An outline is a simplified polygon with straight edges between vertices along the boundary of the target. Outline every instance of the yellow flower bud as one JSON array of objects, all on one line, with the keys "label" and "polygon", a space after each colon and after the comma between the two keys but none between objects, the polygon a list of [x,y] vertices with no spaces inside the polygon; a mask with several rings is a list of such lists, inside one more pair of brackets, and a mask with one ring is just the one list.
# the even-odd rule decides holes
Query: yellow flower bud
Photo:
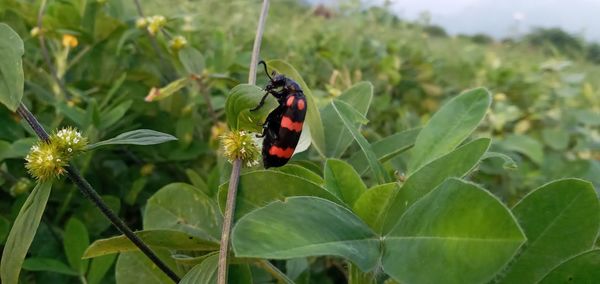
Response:
[{"label": "yellow flower bud", "polygon": [[141,29],[142,29],[146,28],[148,24],[148,20],[145,18],[138,18],[136,21],[136,28]]},{"label": "yellow flower bud", "polygon": [[150,163],[146,163],[148,164],[143,165],[140,170],[140,174],[143,176],[146,176],[151,175],[155,168],[155,165]]},{"label": "yellow flower bud", "polygon": [[155,35],[159,32],[161,28],[165,26],[167,21],[165,17],[161,15],[157,15],[150,17],[146,20],[149,22],[147,29],[151,35]]},{"label": "yellow flower bud", "polygon": [[78,45],[78,41],[76,37],[72,35],[66,34],[64,34],[62,40],[62,44],[64,47],[68,47],[73,48],[77,46]]},{"label": "yellow flower bud", "polygon": [[37,37],[39,35],[40,31],[41,30],[37,27],[35,27],[31,29],[30,34],[33,37]]},{"label": "yellow flower bud", "polygon": [[176,52],[183,48],[187,45],[187,41],[183,36],[179,36],[180,35],[173,37],[173,38],[169,43],[170,48],[174,51]]}]

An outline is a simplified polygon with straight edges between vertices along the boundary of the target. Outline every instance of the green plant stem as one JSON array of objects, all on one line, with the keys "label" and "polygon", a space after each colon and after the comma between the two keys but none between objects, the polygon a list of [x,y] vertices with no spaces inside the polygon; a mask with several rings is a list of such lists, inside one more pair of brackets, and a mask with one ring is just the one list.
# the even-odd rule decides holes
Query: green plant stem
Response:
[{"label": "green plant stem", "polygon": [[63,81],[58,77],[57,72],[51,60],[45,41],[43,26],[43,16],[45,12],[46,8],[47,0],[42,0],[41,3],[37,18],[38,38],[41,52],[45,62],[48,67],[51,76],[57,84],[59,88],[63,94],[65,98],[69,99],[69,95]]},{"label": "green plant stem", "polygon": [[278,280],[278,283],[293,284],[294,284],[293,280],[292,280],[280,270],[267,260],[261,260],[256,263],[256,264],[267,271],[272,276]]},{"label": "green plant stem", "polygon": [[[126,225],[124,221],[117,216],[108,206],[86,180],[84,179],[76,168],[70,164],[66,167],[67,175],[76,186],[78,187],[82,194],[97,206],[100,210],[121,233],[122,233],[135,245],[160,269],[177,284],[181,280],[165,263],[161,261],[155,253]],[[42,126],[22,102],[17,111],[20,116],[27,121],[39,138],[47,142],[49,141],[49,136]]]},{"label": "green plant stem", "polygon": [[260,16],[256,34],[254,42],[252,54],[251,61],[249,69],[249,74],[248,83],[253,85],[256,84],[256,73],[257,73],[256,69],[258,65],[259,56],[262,39],[267,16],[269,7],[269,0],[264,0],[263,3]]},{"label": "green plant stem", "polygon": [[227,197],[226,206],[222,230],[218,263],[218,284],[227,284],[228,264],[228,256],[230,240],[230,236],[236,202],[236,198],[241,167],[241,159],[236,159],[233,163],[230,179]]},{"label": "green plant stem", "polygon": [[[231,230],[235,208],[241,163],[240,158],[233,161],[233,167],[231,172],[225,211],[221,237],[220,252],[219,251],[217,282],[219,284],[227,284],[228,264],[229,247]],[[263,0],[263,2],[258,24],[253,48],[252,57],[250,64],[248,82],[250,84],[256,84],[256,69],[258,62],[259,55],[263,32],[269,7],[269,0]]]}]

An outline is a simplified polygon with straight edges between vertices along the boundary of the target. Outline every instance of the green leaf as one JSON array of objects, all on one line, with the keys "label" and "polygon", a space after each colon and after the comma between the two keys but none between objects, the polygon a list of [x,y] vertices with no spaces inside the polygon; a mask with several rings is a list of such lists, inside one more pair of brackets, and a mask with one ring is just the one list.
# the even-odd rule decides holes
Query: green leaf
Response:
[{"label": "green leaf", "polygon": [[367,190],[366,185],[362,182],[361,178],[351,165],[341,160],[333,159],[328,159],[325,164],[324,176],[325,180],[325,188],[347,204],[350,207],[352,207],[357,198]]},{"label": "green leaf", "polygon": [[[207,257],[200,263],[196,265],[181,279],[180,284],[210,284],[217,283],[218,252]],[[227,282],[234,283],[229,281]]]},{"label": "green leaf", "polygon": [[225,109],[228,126],[232,129],[239,129],[262,133],[262,125],[270,112],[277,106],[277,102],[272,96],[268,96],[263,107],[255,111],[249,111],[256,107],[265,93],[262,89],[254,85],[240,84],[231,90],[225,102]]},{"label": "green leaf", "polygon": [[525,241],[525,237],[509,210],[489,192],[473,184],[457,179],[452,178],[419,201],[404,214],[397,225],[384,239],[384,251],[382,262],[384,271],[400,283],[481,283],[490,281],[509,261]]},{"label": "green leaf", "polygon": [[[173,281],[153,263],[149,259],[149,258],[140,252],[127,252],[119,255],[115,270],[116,283],[123,284],[138,284],[142,283],[147,284],[160,284],[173,283]],[[174,260],[168,251],[161,249],[154,249],[154,251],[163,262],[174,271],[178,271]]]},{"label": "green leaf", "polygon": [[159,101],[169,97],[173,95],[185,87],[190,83],[190,79],[188,77],[184,77],[174,81],[163,87],[159,89],[157,88],[152,88],[147,96],[146,95],[145,101],[148,102]]},{"label": "green leaf", "polygon": [[178,52],[178,56],[180,61],[189,75],[202,75],[205,65],[205,61],[203,56],[201,52],[194,48],[190,46],[186,46]]},{"label": "green leaf", "polygon": [[365,156],[370,167],[371,168],[376,179],[380,184],[385,183],[386,178],[386,174],[383,168],[379,163],[370,145],[366,139],[353,127],[353,123],[348,118],[351,112],[350,107],[343,103],[332,101],[331,104],[346,128],[351,134],[354,139],[358,144]]},{"label": "green leaf", "polygon": [[63,246],[68,262],[73,269],[80,274],[84,274],[87,270],[88,264],[88,260],[82,260],[83,255],[90,242],[88,232],[84,224],[76,218],[72,217],[69,220],[66,225],[63,240]]},{"label": "green leaf", "polygon": [[569,143],[569,133],[565,129],[559,128],[552,129],[548,128],[544,128],[542,131],[542,136],[544,143],[550,147],[555,150],[563,150],[567,148]]},{"label": "green leaf", "polygon": [[[148,245],[152,247],[158,247],[171,250],[189,250],[208,251],[217,250],[219,246],[218,242],[204,240],[180,231],[168,230],[143,230],[134,233]],[[92,258],[105,255],[139,250],[125,235],[121,235],[105,239],[97,240],[90,246],[87,249],[83,255],[84,258]]]},{"label": "green leaf", "polygon": [[22,266],[24,270],[33,271],[45,271],[58,273],[68,275],[74,276],[78,276],[79,274],[64,263],[60,261],[55,259],[47,258],[34,257],[32,258],[28,258],[24,261]]},{"label": "green leaf", "polygon": [[[396,133],[386,137],[371,144],[372,149],[380,163],[384,163],[395,157],[401,153],[411,148],[414,144],[417,136],[421,129],[419,128],[412,129]],[[358,173],[363,174],[369,169],[369,165],[363,152],[358,151],[349,158],[348,162],[356,169]]]},{"label": "green leaf", "polygon": [[511,263],[510,267],[503,275],[502,283],[536,283],[555,267],[567,259],[592,248],[600,230],[600,205],[594,187],[588,182],[576,179],[564,179],[547,184],[533,191],[515,205],[512,211],[526,234],[528,240],[525,246]]},{"label": "green leaf", "polygon": [[[260,170],[242,174],[239,181],[236,204],[235,219],[237,219],[251,211],[257,208],[262,207],[276,200],[281,200],[291,196],[314,196],[324,198],[341,204],[344,203],[321,186],[301,177],[296,176],[277,171],[269,170]],[[218,198],[220,207],[223,210],[225,206],[229,182],[220,185]]]},{"label": "green leaf", "polygon": [[122,119],[131,106],[133,102],[132,100],[128,100],[121,103],[116,106],[111,108],[107,111],[102,113],[100,121],[98,128],[101,129],[106,129]]},{"label": "green leaf", "polygon": [[498,158],[503,160],[504,162],[503,167],[506,169],[515,169],[518,167],[516,163],[512,158],[505,154],[497,152],[493,152],[489,151],[485,153],[481,159],[482,160],[494,158]]},{"label": "green leaf", "polygon": [[213,192],[217,189],[211,189],[197,172],[191,169],[186,169],[185,172],[192,185],[206,194],[211,197],[217,192]]},{"label": "green leaf", "polygon": [[55,106],[58,111],[63,114],[80,127],[83,127],[86,120],[86,111],[77,106],[73,105],[70,105],[62,101],[58,101],[60,102],[56,102]]},{"label": "green leaf", "polygon": [[0,245],[3,244],[5,239],[9,232],[10,228],[10,222],[5,218],[1,216],[0,217]]},{"label": "green leaf", "polygon": [[[389,232],[392,227],[397,223],[404,212],[421,198],[433,190],[441,184],[448,178],[453,177],[462,177],[472,170],[478,163],[489,147],[490,143],[490,139],[486,138],[481,138],[470,142],[420,168],[417,172],[409,176],[401,188],[393,197],[389,204],[384,217],[382,232]],[[375,231],[380,232],[380,230]]]},{"label": "green leaf", "polygon": [[[24,158],[29,152],[31,148],[38,140],[37,138],[22,138],[24,139],[19,139],[15,141],[11,144],[6,146],[6,148],[0,149],[0,160],[6,159],[17,158]],[[5,141],[0,141],[3,142]]]},{"label": "green leaf", "polygon": [[395,182],[389,183],[375,186],[369,189],[361,195],[354,203],[353,210],[366,224],[375,231],[379,233],[382,229],[385,215],[390,202],[393,200],[394,195],[399,188],[399,184]]},{"label": "green leaf", "polygon": [[491,103],[491,97],[489,91],[484,88],[477,88],[466,91],[447,102],[441,109],[436,112],[427,124],[421,131],[416,139],[415,145],[412,151],[412,157],[408,164],[408,172],[409,174],[414,172],[431,161],[440,157],[451,151],[465,140],[473,131],[477,127],[484,117]]},{"label": "green leaf", "polygon": [[318,153],[322,156],[326,153],[325,142],[325,134],[322,120],[318,109],[316,100],[311,91],[295,68],[288,63],[282,60],[268,60],[267,64],[269,68],[274,70],[278,73],[283,74],[297,82],[300,85],[307,100],[307,112],[305,121],[309,128],[313,144]]},{"label": "green leaf", "polygon": [[[218,253],[206,257],[202,262],[196,265],[184,276],[180,282],[180,284],[217,284],[218,257]],[[250,268],[247,264],[231,265],[230,263],[228,274],[228,283],[252,283],[252,276]]]},{"label": "green leaf", "polygon": [[[320,112],[322,119],[324,128],[328,130],[325,132],[326,152],[327,157],[340,157],[344,152],[352,143],[352,137],[330,104],[327,104]],[[368,82],[361,82],[354,85],[345,91],[338,97],[336,99],[347,103],[360,113],[363,117],[366,116],[368,110],[373,96],[373,85]],[[359,129],[361,124],[359,123],[354,123],[354,128]]]},{"label": "green leaf", "polygon": [[12,111],[16,111],[20,104],[23,95],[24,81],[24,76],[22,64],[22,57],[24,54],[24,49],[23,42],[19,36],[14,30],[4,23],[0,23],[0,53],[2,55],[0,58],[0,102]]},{"label": "green leaf", "polygon": [[18,283],[18,279],[22,264],[36,232],[40,222],[50,194],[52,184],[49,180],[37,184],[21,208],[6,241],[2,255],[2,259],[0,265],[0,278],[3,284],[14,284]]},{"label": "green leaf", "polygon": [[148,200],[145,210],[144,217],[144,229],[149,230],[164,229],[181,231],[203,240],[218,242],[220,238],[222,219],[218,206],[210,197],[200,190],[190,185],[182,183],[173,183],[163,187]]},{"label": "green leaf", "polygon": [[536,140],[528,136],[522,135],[517,135],[513,134],[508,136],[502,141],[498,143],[501,147],[507,150],[516,152],[521,154],[531,159],[535,163],[539,165],[543,163],[544,156],[542,144]]},{"label": "green leaf", "polygon": [[599,126],[600,124],[600,115],[597,111],[589,109],[581,109],[577,110],[574,110],[573,113],[576,119],[581,123],[585,125],[592,126]]},{"label": "green leaf", "polygon": [[173,136],[165,133],[147,129],[139,129],[123,133],[113,138],[107,140],[94,143],[87,146],[85,150],[89,150],[97,148],[101,146],[112,145],[122,145],[126,144],[131,145],[150,145],[159,144],[178,139]]},{"label": "green leaf", "polygon": [[576,256],[563,263],[550,272],[540,283],[545,284],[580,283],[596,283],[600,277],[600,269],[597,268],[600,266],[600,249],[596,249]]},{"label": "green leaf", "polygon": [[95,258],[91,261],[90,268],[86,277],[89,284],[97,284],[102,283],[102,280],[113,264],[117,257],[116,253],[111,255],[107,255]]},{"label": "green leaf", "polygon": [[283,201],[277,201],[247,214],[239,220],[232,233],[232,247],[237,257],[252,257],[274,259],[286,259],[311,256],[333,255],[347,258],[358,266],[364,271],[372,270],[376,265],[379,257],[379,237],[363,222],[349,210],[330,201],[315,197],[291,197]]},{"label": "green leaf", "polygon": [[309,169],[297,164],[289,164],[289,163],[281,167],[273,168],[274,170],[279,171],[306,179],[316,184],[321,185],[325,183],[324,179],[316,173]]}]

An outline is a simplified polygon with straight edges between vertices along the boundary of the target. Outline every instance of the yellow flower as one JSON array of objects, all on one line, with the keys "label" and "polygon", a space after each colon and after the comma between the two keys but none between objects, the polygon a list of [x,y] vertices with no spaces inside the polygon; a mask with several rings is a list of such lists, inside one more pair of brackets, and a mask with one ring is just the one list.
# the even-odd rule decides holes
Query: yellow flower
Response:
[{"label": "yellow flower", "polygon": [[182,36],[179,35],[174,37],[173,38],[169,43],[170,48],[174,51],[176,52],[183,48],[187,45],[187,39]]},{"label": "yellow flower", "polygon": [[246,131],[233,130],[221,136],[221,142],[224,152],[224,156],[231,162],[237,159],[241,160],[243,165],[247,167],[258,165],[259,162],[260,152],[258,145],[256,144],[252,135]]},{"label": "yellow flower", "polygon": [[64,34],[62,39],[62,43],[64,47],[68,47],[73,48],[77,46],[78,45],[78,41],[76,37],[72,35],[66,34]]},{"label": "yellow flower", "polygon": [[152,35],[156,35],[160,30],[160,29],[166,25],[166,19],[164,16],[160,15],[157,15],[147,18],[147,20],[149,23],[147,28],[150,34]]}]

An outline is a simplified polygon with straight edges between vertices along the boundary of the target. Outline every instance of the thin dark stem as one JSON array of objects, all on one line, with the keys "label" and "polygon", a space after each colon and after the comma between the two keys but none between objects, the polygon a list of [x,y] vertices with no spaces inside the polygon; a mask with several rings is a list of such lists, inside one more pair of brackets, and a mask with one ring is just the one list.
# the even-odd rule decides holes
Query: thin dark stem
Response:
[{"label": "thin dark stem", "polygon": [[65,98],[69,98],[70,96],[63,81],[58,77],[57,72],[50,58],[48,50],[46,46],[43,27],[43,16],[45,12],[47,0],[42,0],[40,8],[37,17],[38,38],[42,55],[47,66],[50,72],[51,76],[57,84],[62,93],[64,94]]},{"label": "thin dark stem", "polygon": [[43,127],[22,102],[17,110],[17,113],[24,119],[25,119],[39,138],[46,142],[49,142],[49,136],[48,134]]},{"label": "thin dark stem", "polygon": [[71,165],[66,167],[67,175],[71,181],[75,183],[83,195],[95,204],[100,210],[111,222],[111,223],[133,243],[160,269],[177,284],[180,280],[180,279],[175,272],[174,272],[163,262],[157,256],[117,215],[104,203],[102,199],[86,180],[82,177],[77,169]]},{"label": "thin dark stem", "polygon": [[[100,210],[111,222],[123,234],[135,245],[160,269],[177,284],[181,280],[165,263],[161,261],[155,253],[126,225],[124,221],[119,218],[107,205],[98,194],[91,186],[81,175],[77,169],[71,165],[66,167],[67,175],[72,182],[78,187],[82,194],[97,206]],[[42,126],[24,104],[21,104],[17,110],[17,113],[28,122],[39,138],[47,142],[49,141],[49,136]]]},{"label": "thin dark stem", "polygon": [[[241,166],[241,159],[236,159],[233,163],[233,167],[231,172],[226,205],[222,230],[218,265],[217,284],[227,284],[229,246],[231,229],[235,209],[238,185]],[[253,48],[252,57],[250,64],[248,80],[249,84],[256,84],[256,69],[258,62],[259,55],[263,32],[269,7],[269,0],[263,0],[263,2],[258,24]]]},{"label": "thin dark stem", "polygon": [[230,234],[233,221],[233,217],[235,209],[237,192],[240,172],[241,168],[241,159],[236,159],[233,163],[232,171],[230,179],[227,197],[226,207],[222,230],[218,266],[218,284],[227,284],[228,264],[228,256],[230,240]]}]

